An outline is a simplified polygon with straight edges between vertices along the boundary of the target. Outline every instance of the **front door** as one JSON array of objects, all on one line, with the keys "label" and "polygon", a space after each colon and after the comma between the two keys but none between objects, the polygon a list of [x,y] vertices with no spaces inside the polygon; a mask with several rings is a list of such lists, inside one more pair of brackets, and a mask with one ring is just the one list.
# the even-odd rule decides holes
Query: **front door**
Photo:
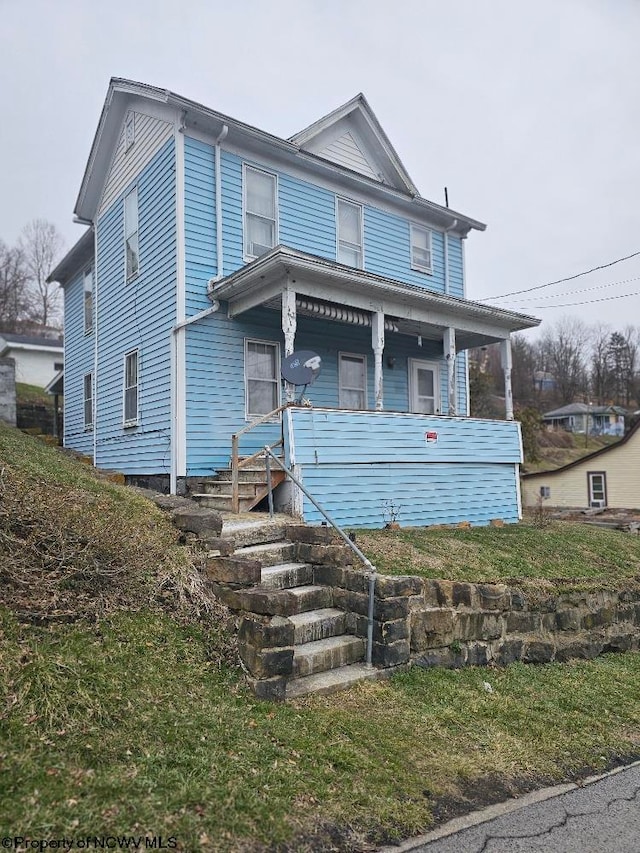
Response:
[{"label": "front door", "polygon": [[440,390],[439,367],[438,362],[433,362],[409,359],[409,396],[410,410],[415,413],[430,414],[440,414]]}]

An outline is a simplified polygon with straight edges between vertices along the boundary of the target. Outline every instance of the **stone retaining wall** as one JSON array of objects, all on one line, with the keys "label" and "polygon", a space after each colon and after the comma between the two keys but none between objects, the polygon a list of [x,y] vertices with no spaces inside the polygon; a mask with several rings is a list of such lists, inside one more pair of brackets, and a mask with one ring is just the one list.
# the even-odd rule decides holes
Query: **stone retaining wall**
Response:
[{"label": "stone retaining wall", "polygon": [[[456,668],[468,665],[509,664],[518,661],[537,663],[595,657],[603,652],[636,649],[640,646],[640,586],[592,593],[566,593],[534,603],[521,590],[502,584],[478,584],[426,579],[414,576],[377,576],[375,588],[372,664],[382,668],[413,664],[419,666]],[[260,562],[223,555],[209,559],[208,574],[212,591],[240,616],[239,639],[240,654],[254,692],[261,698],[283,699],[293,668],[294,638],[293,623],[287,618],[295,612],[296,598],[290,591],[255,587],[260,578]],[[353,566],[354,554],[326,528],[288,527],[287,538],[296,544],[296,561],[313,564],[314,583],[330,588],[333,606],[345,610],[347,632],[367,639],[368,577],[361,569]]]}]

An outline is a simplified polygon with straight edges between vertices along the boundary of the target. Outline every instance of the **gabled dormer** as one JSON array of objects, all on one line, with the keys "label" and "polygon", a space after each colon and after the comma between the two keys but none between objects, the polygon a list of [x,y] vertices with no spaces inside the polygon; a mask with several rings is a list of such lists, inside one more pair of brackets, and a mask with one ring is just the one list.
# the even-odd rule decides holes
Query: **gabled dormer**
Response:
[{"label": "gabled dormer", "polygon": [[288,139],[302,150],[378,181],[383,184],[413,196],[419,195],[417,189],[363,94],[361,92],[349,101],[313,123]]}]

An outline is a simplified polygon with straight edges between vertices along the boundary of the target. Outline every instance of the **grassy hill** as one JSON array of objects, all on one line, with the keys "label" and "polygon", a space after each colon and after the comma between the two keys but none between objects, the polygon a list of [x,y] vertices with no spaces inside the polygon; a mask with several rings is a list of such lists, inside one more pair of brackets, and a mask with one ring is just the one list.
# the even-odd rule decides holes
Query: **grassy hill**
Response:
[{"label": "grassy hill", "polygon": [[558,665],[441,671],[416,669],[385,682],[363,684],[341,695],[308,698],[282,707],[257,701],[243,686],[224,609],[208,598],[199,573],[199,556],[180,546],[165,516],[133,490],[113,484],[66,455],[0,424],[0,833],[34,838],[161,837],[180,851],[292,851],[357,851],[423,831],[456,811],[627,759],[640,751],[640,655],[629,653]]}]

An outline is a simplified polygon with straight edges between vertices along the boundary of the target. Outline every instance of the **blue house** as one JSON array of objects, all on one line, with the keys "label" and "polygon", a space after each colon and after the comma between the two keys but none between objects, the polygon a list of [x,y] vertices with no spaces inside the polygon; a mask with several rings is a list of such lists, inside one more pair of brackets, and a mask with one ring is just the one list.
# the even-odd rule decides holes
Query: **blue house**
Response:
[{"label": "blue house", "polygon": [[[521,460],[520,432],[512,411],[510,334],[537,325],[539,320],[466,299],[464,241],[471,231],[484,231],[482,222],[422,198],[362,94],[288,139],[279,138],[168,91],[123,79],[112,79],[75,206],[76,221],[89,227],[50,277],[65,288],[65,445],[91,456],[96,466],[122,471],[128,479],[176,492],[208,489],[220,508],[249,508],[262,494],[255,466],[242,463],[266,445],[275,446],[317,499],[343,524],[381,526],[390,510],[405,525],[520,518],[518,471]],[[500,341],[505,378],[505,421],[469,419],[467,349]],[[303,349],[321,357],[321,372],[305,394],[281,380],[281,359]],[[298,489],[283,483],[278,500],[296,514],[315,524],[321,517]]]}]

